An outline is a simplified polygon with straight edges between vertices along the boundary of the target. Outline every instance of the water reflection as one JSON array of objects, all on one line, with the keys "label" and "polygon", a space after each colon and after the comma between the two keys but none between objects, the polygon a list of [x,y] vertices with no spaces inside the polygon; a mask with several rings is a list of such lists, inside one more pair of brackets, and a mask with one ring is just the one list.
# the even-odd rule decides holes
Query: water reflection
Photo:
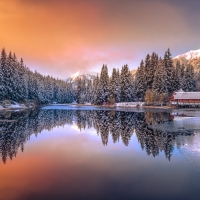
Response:
[{"label": "water reflection", "polygon": [[161,113],[146,112],[118,112],[113,110],[109,111],[105,110],[52,110],[42,109],[40,110],[15,112],[9,111],[0,112],[0,154],[4,163],[5,163],[9,157],[12,161],[13,156],[16,156],[19,149],[24,150],[25,143],[29,140],[32,133],[36,136],[44,130],[51,130],[55,127],[66,125],[64,124],[72,125],[76,124],[77,128],[80,130],[91,128],[95,128],[97,134],[101,137],[103,145],[107,146],[109,135],[111,135],[114,143],[121,141],[125,144],[124,145],[128,146],[133,134],[136,133],[137,137],[142,149],[145,150],[148,155],[156,156],[163,151],[167,159],[171,159],[175,144],[178,148],[186,143],[186,142],[183,136],[190,136],[194,134],[193,130],[184,129],[172,130],[169,128],[161,130],[157,127],[163,124],[171,124],[173,117],[170,113],[165,112]]}]

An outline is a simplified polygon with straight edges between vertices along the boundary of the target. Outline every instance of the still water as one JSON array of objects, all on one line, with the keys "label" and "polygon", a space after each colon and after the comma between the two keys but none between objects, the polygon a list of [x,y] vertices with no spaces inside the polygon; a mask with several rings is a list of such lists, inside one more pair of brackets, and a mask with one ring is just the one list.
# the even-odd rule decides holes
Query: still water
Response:
[{"label": "still water", "polygon": [[39,110],[29,111],[0,111],[0,200],[49,200],[53,199],[68,200],[91,200],[146,199],[151,200],[160,199],[164,200],[175,199],[200,199],[200,112],[193,110],[163,111],[149,110],[131,112],[110,110],[86,110],[64,107],[47,107]]}]

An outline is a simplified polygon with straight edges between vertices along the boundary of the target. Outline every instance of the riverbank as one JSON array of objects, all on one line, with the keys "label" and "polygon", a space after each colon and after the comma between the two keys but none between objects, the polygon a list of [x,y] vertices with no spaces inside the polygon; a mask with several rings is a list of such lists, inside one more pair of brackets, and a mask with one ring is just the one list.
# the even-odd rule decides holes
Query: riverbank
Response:
[{"label": "riverbank", "polygon": [[16,102],[7,104],[3,102],[3,104],[1,101],[0,106],[0,111],[9,110],[17,110],[32,109],[34,107],[36,106],[26,106],[25,104],[21,104]]},{"label": "riverbank", "polygon": [[167,106],[161,106],[163,107],[157,106],[151,106],[127,107],[129,106],[121,107],[113,105],[100,105],[82,104],[47,104],[49,105],[45,104],[47,105],[41,105],[40,108],[43,109],[63,109],[68,110],[68,109],[72,110],[76,109],[77,110],[110,110],[117,111],[134,112],[143,112],[146,110],[156,111],[161,112],[174,109],[173,107]]},{"label": "riverbank", "polygon": [[13,111],[20,110],[21,111],[30,109],[32,109],[27,107],[25,108],[0,108],[0,112],[7,111]]}]

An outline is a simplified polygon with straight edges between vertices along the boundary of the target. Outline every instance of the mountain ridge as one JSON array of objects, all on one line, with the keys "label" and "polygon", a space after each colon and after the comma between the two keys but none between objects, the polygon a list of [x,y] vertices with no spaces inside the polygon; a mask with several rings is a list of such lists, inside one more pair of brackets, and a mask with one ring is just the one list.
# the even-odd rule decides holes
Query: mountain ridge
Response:
[{"label": "mountain ridge", "polygon": [[175,64],[178,60],[180,63],[181,64],[187,65],[191,65],[193,66],[195,71],[198,71],[200,68],[200,49],[196,50],[192,50],[183,54],[177,55],[177,56],[173,58]]},{"label": "mountain ridge", "polygon": [[82,78],[80,79],[85,80],[86,84],[87,84],[89,80],[92,80],[93,81],[96,77],[98,73],[96,72],[84,70],[80,70],[78,71],[70,76],[70,77],[65,81],[70,82],[74,85],[76,85],[79,78]]}]

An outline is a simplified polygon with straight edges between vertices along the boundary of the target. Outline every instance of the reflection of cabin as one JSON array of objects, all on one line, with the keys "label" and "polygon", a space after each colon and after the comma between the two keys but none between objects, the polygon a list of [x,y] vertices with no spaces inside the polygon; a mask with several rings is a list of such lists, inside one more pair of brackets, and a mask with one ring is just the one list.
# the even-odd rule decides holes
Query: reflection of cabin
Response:
[{"label": "reflection of cabin", "polygon": [[183,90],[179,90],[178,92],[173,93],[173,94],[170,98],[170,100],[171,104],[176,106],[179,107],[200,107],[200,92],[184,92]]}]

